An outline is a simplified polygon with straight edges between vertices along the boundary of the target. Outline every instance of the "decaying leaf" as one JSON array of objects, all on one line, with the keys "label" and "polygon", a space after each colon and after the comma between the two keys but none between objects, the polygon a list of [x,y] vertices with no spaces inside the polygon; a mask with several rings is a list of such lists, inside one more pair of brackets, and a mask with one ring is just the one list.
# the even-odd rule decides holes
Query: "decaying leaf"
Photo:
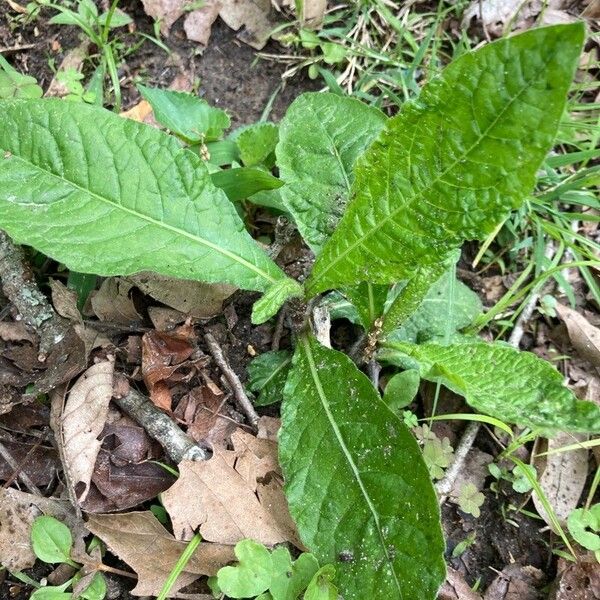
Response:
[{"label": "decaying leaf", "polygon": [[77,381],[70,392],[66,401],[61,421],[65,468],[68,472],[79,501],[84,501],[88,493],[96,459],[102,443],[97,439],[105,424],[108,412],[108,407],[113,391],[114,358],[111,357],[90,367]]},{"label": "decaying leaf", "polygon": [[565,324],[569,333],[569,337],[574,347],[580,356],[587,360],[598,368],[600,368],[600,329],[595,327],[582,315],[576,311],[559,303],[556,306],[556,311]]},{"label": "decaying leaf", "polygon": [[207,45],[211,34],[211,27],[218,16],[221,8],[221,3],[217,0],[211,1],[209,0],[199,9],[189,13],[184,22],[184,30],[188,39],[199,43],[205,46]]},{"label": "decaying leaf", "polygon": [[35,344],[37,340],[35,334],[31,333],[23,321],[2,321],[0,324],[0,338],[4,341],[27,341],[33,344]]},{"label": "decaying leaf", "polygon": [[144,293],[164,304],[194,318],[208,318],[213,317],[221,311],[223,301],[235,291],[235,287],[224,284],[208,284],[196,281],[179,279],[152,273],[142,273],[127,277],[127,281],[131,282]]},{"label": "decaying leaf", "polygon": [[[112,552],[131,567],[138,575],[138,582],[131,594],[139,596],[156,596],[187,545],[185,542],[175,540],[159,522],[151,512],[132,512],[132,513],[108,515],[91,515],[86,527],[104,542]],[[215,575],[218,569],[235,559],[232,546],[202,542],[171,589],[171,596],[202,575]]]},{"label": "decaying leaf", "polygon": [[77,306],[77,294],[75,291],[68,289],[61,281],[54,279],[50,279],[49,283],[51,291],[52,303],[57,313],[61,316],[75,323],[82,323],[82,318]]},{"label": "decaying leaf", "polygon": [[325,11],[327,7],[327,0],[303,0],[300,5],[302,9],[302,15],[297,15],[304,25],[315,29],[321,25]]},{"label": "decaying leaf", "polygon": [[203,539],[221,543],[234,544],[245,538],[251,538],[269,546],[279,543],[288,542],[301,547],[283,495],[281,475],[277,459],[277,446],[273,441],[257,438],[239,430],[232,436],[233,452],[216,448],[211,460],[200,462],[185,461],[179,464],[180,476],[176,483],[162,495],[163,503],[171,517],[175,536],[179,539],[189,539],[198,526]]},{"label": "decaying leaf", "polygon": [[184,13],[184,8],[188,0],[141,0],[147,15],[160,23],[160,27],[161,33],[167,37],[172,26]]},{"label": "decaying leaf", "polygon": [[220,0],[222,7],[220,13],[220,17],[228,26],[237,31],[244,28],[238,35],[239,39],[256,49],[260,50],[264,47],[275,24],[269,17],[271,6],[270,0]]},{"label": "decaying leaf", "polygon": [[129,325],[133,322],[140,321],[141,318],[134,305],[129,293],[133,285],[123,278],[106,278],[102,283],[99,290],[93,291],[90,295],[90,300],[92,308],[97,317],[102,321]]},{"label": "decaying leaf", "polygon": [[514,563],[505,567],[492,582],[486,591],[484,596],[484,600],[540,600],[544,597],[541,590],[545,582],[545,577],[543,572],[536,568],[531,566],[524,566]]},{"label": "decaying leaf", "polygon": [[[577,506],[585,485],[588,472],[588,449],[583,448],[575,450],[542,456],[538,456],[535,460],[535,466],[538,473],[539,483],[547,499],[561,524],[565,523],[568,516]],[[572,444],[587,439],[584,435],[560,433],[547,440],[547,445],[538,444],[538,454]],[[554,527],[537,494],[533,494],[533,501],[537,511],[550,527]]]},{"label": "decaying leaf", "polygon": [[438,600],[481,600],[481,596],[471,589],[461,573],[447,566],[447,571],[446,580],[439,592],[438,596]]},{"label": "decaying leaf", "polygon": [[548,600],[600,600],[600,569],[597,561],[593,555],[586,555],[588,556],[578,557],[578,561],[574,563],[561,558],[558,563],[558,573],[557,578],[548,597]]},{"label": "decaying leaf", "polygon": [[[89,53],[90,39],[85,39],[80,45],[68,51],[62,61],[56,74],[72,70],[80,72]],[[55,76],[50,83],[45,94],[46,97],[64,97],[71,93],[67,85],[56,76]]]},{"label": "decaying leaf", "polygon": [[74,540],[74,552],[81,556],[85,553],[83,539],[87,534],[82,521],[75,516],[73,508],[69,502],[52,498],[46,498],[18,491],[12,488],[0,489],[0,564],[11,571],[19,571],[33,566],[35,559],[30,543],[31,526],[35,518],[43,514],[55,517],[69,526]]}]

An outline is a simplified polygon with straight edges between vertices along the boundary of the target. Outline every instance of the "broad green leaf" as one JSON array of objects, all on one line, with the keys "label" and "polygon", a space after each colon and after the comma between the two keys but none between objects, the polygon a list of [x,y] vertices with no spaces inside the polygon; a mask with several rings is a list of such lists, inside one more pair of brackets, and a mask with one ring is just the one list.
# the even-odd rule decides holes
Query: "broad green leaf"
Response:
[{"label": "broad green leaf", "polygon": [[432,286],[416,311],[400,328],[390,333],[386,339],[390,341],[407,341],[415,343],[423,343],[427,341],[435,341],[439,342],[452,340],[458,332],[472,324],[474,320],[482,311],[482,304],[479,296],[463,283],[455,278],[453,273],[447,272]]},{"label": "broad green leaf", "polygon": [[60,100],[45,99],[36,101],[0,101],[0,226],[19,243],[30,245],[78,272],[109,276],[151,271],[186,279],[230,283],[242,288],[263,291],[286,277],[250,237],[230,200],[211,183],[206,167],[195,154],[182,148],[176,139],[153,128],[118,116],[101,108],[85,105],[72,106]]},{"label": "broad green leaf", "polygon": [[281,213],[287,214],[287,209],[284,204],[281,195],[280,188],[278,189],[261,191],[254,194],[248,198],[248,201],[256,205],[270,208]]},{"label": "broad green leaf", "polygon": [[505,344],[474,341],[470,343],[443,345],[432,343],[420,345],[398,342],[387,343],[379,358],[392,363],[413,368],[417,365],[423,378],[432,381],[439,381],[456,393],[462,395],[471,406],[480,412],[548,434],[556,430],[580,432],[600,433],[600,406],[591,402],[579,400],[563,384],[563,377],[551,364],[528,352],[521,352]]},{"label": "broad green leaf", "polygon": [[386,117],[379,111],[356,100],[328,93],[305,93],[297,98],[288,109],[280,124],[279,141],[276,151],[280,177],[287,184],[281,190],[284,202],[293,216],[304,239],[311,248],[318,253],[335,228],[347,205],[353,178],[352,170],[356,160],[384,127]]},{"label": "broad green leaf", "polygon": [[38,589],[33,592],[28,600],[71,600],[73,596],[70,592],[65,592],[64,589],[69,586],[46,586]]},{"label": "broad green leaf", "polygon": [[225,111],[211,106],[204,100],[190,93],[146,87],[138,84],[138,89],[144,98],[152,107],[156,120],[172,132],[192,142],[214,141],[220,138],[224,130],[230,126],[230,119]]},{"label": "broad green leaf", "polygon": [[242,128],[230,136],[231,139],[235,140],[239,149],[241,159],[244,165],[248,167],[260,164],[267,161],[271,167],[273,163],[272,156],[278,141],[278,126],[272,123],[265,122],[250,125]]},{"label": "broad green leaf", "polygon": [[218,140],[220,141],[208,142],[206,145],[206,149],[209,157],[208,162],[218,166],[230,165],[240,159],[239,154],[239,150],[236,143],[230,140]]},{"label": "broad green leaf", "polygon": [[384,311],[384,306],[388,295],[389,289],[389,285],[374,285],[363,281],[360,285],[343,288],[343,293],[351,302],[357,310],[360,316],[360,320],[364,328],[368,331],[372,329],[376,320],[380,318]]},{"label": "broad green leaf", "polygon": [[[291,564],[291,568],[285,572],[281,572],[274,576],[270,589],[273,600],[297,600],[301,594],[309,585],[314,576],[319,570],[319,564],[316,558],[311,553],[303,553]],[[273,550],[273,560],[275,563],[275,555],[280,549]]]},{"label": "broad green leaf", "polygon": [[37,558],[47,563],[60,563],[69,561],[72,544],[72,536],[70,530],[65,524],[50,516],[40,516],[34,520],[31,531],[31,540],[33,551]]},{"label": "broad green leaf", "polygon": [[366,280],[375,283],[390,283],[410,278],[417,267],[434,265],[465,240],[484,238],[513,209],[520,205],[533,188],[536,172],[553,142],[584,38],[584,25],[580,22],[537,29],[488,44],[475,52],[461,56],[424,87],[417,100],[404,105],[400,114],[388,121],[385,129],[357,163],[351,201],[335,232],[319,255],[307,284],[308,295]]},{"label": "broad green leaf", "polygon": [[107,591],[107,587],[105,579],[101,572],[97,572],[92,579],[89,586],[78,596],[85,600],[103,600],[106,595]]},{"label": "broad green leaf", "polygon": [[420,381],[420,375],[418,369],[408,369],[408,370],[397,373],[389,380],[385,388],[383,400],[390,410],[396,413],[401,409],[409,405],[414,399],[419,389]]},{"label": "broad green leaf", "polygon": [[286,350],[267,352],[255,357],[248,366],[248,374],[249,378],[248,389],[253,392],[260,392],[254,404],[257,406],[266,406],[281,401],[283,397],[283,391],[291,363],[292,358],[290,352]]},{"label": "broad green leaf", "polygon": [[340,591],[345,600],[433,599],[444,577],[443,544],[437,500],[417,443],[402,421],[387,408],[366,376],[342,353],[323,347],[312,337],[300,336],[292,367],[286,384],[282,409],[282,425],[279,435],[279,453],[286,484],[285,490],[291,512],[303,541],[321,563],[336,563]]},{"label": "broad green leaf", "polygon": [[338,600],[338,589],[333,583],[336,573],[334,565],[325,565],[315,574],[308,587],[304,596],[304,600]]},{"label": "broad green leaf", "polygon": [[276,314],[281,307],[289,298],[303,296],[303,288],[299,283],[289,278],[285,278],[275,282],[253,306],[251,319],[253,324],[257,325],[263,323]]},{"label": "broad green leaf", "polygon": [[15,69],[0,55],[0,99],[18,98],[19,99],[30,99],[41,98],[43,94],[43,90],[38,84],[35,78],[31,76],[21,74]]},{"label": "broad green leaf", "polygon": [[250,539],[245,539],[236,544],[234,552],[239,561],[238,565],[224,567],[219,570],[217,575],[218,585],[221,591],[232,598],[252,598],[262,593],[268,589],[271,583],[273,567],[271,554],[265,546]]},{"label": "broad green leaf", "polygon": [[577,509],[572,511],[568,517],[567,524],[570,534],[580,545],[589,550],[595,552],[600,552],[600,503],[591,506],[589,509]]},{"label": "broad green leaf", "polygon": [[211,179],[214,185],[223,190],[231,201],[236,201],[248,198],[260,191],[265,190],[271,190],[279,188],[283,185],[283,182],[262,169],[254,168],[234,168],[214,172],[211,175]]}]

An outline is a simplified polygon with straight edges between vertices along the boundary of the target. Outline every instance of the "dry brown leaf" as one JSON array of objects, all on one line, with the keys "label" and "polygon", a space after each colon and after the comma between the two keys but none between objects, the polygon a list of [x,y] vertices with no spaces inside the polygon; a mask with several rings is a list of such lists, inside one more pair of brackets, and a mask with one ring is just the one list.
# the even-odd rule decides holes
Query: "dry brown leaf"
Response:
[{"label": "dry brown leaf", "polygon": [[139,122],[145,122],[146,118],[151,115],[153,111],[151,105],[145,100],[141,100],[140,102],[128,110],[120,113],[120,116]]},{"label": "dry brown leaf", "polygon": [[600,569],[598,563],[593,555],[588,555],[583,557],[579,557],[576,563],[560,559],[558,565],[558,575],[547,600],[600,600]]},{"label": "dry brown leaf", "polygon": [[[67,52],[59,67],[58,72],[64,72],[70,70],[81,71],[84,63],[89,54],[89,48],[91,44],[90,39],[86,39],[77,47],[72,49]],[[68,95],[70,91],[65,83],[60,81],[54,76],[45,94],[46,97],[63,97]]]},{"label": "dry brown leaf", "polygon": [[29,331],[27,327],[23,321],[0,321],[0,339],[7,341],[27,341],[34,344],[38,341],[35,335]]},{"label": "dry brown leaf", "polygon": [[220,12],[220,16],[227,25],[236,31],[243,29],[238,35],[238,38],[252,47],[259,50],[263,48],[268,40],[269,36],[276,24],[269,19],[271,4],[270,0],[220,0],[222,7]]},{"label": "dry brown leaf", "polygon": [[321,26],[324,14],[327,7],[327,0],[303,0],[302,5],[302,15],[298,15],[298,18],[302,21],[303,25],[313,28],[317,28]]},{"label": "dry brown leaf", "polygon": [[85,556],[83,539],[87,534],[82,521],[77,518],[69,502],[52,498],[44,498],[9,488],[0,490],[0,564],[11,571],[19,571],[32,567],[35,561],[35,556],[31,548],[30,541],[31,526],[35,518],[43,514],[52,516],[64,522],[70,529],[73,535],[75,555]]},{"label": "dry brown leaf", "polygon": [[128,325],[141,319],[129,294],[133,285],[125,280],[120,278],[108,278],[103,281],[99,290],[93,291],[90,295],[90,300],[93,311],[100,320],[110,322]]},{"label": "dry brown leaf", "polygon": [[438,594],[438,600],[481,600],[481,596],[472,590],[465,580],[463,576],[460,572],[455,570],[450,567],[447,567],[446,581],[444,583]]},{"label": "dry brown leaf", "polygon": [[530,0],[523,2],[523,0],[473,0],[464,13],[462,21],[463,27],[468,27],[473,20],[483,25],[488,34],[494,37],[502,37],[505,27],[512,22],[512,29],[519,30],[529,27],[533,22],[533,18],[539,14],[544,3],[540,0]]},{"label": "dry brown leaf", "polygon": [[[91,515],[86,527],[104,542],[112,552],[131,567],[138,575],[138,582],[131,594],[139,596],[157,596],[166,579],[179,559],[188,544],[176,540],[164,528],[150,511],[108,515]],[[207,543],[203,541],[198,548],[171,589],[171,595],[192,582],[202,575],[215,575],[218,569],[235,560],[232,546]]]},{"label": "dry brown leaf", "polygon": [[6,2],[12,10],[13,10],[18,13],[23,14],[28,14],[28,10],[17,3],[13,0],[6,0]]},{"label": "dry brown leaf", "polygon": [[290,532],[289,526],[291,522],[284,497],[277,459],[277,445],[267,440],[260,440],[239,430],[232,437],[234,452],[215,448],[211,460],[200,462],[185,461],[179,464],[180,476],[176,483],[162,495],[163,503],[171,517],[175,536],[179,539],[189,539],[198,526],[204,540],[235,545],[240,539],[251,538],[270,546],[278,543],[289,542],[301,547],[295,531]]},{"label": "dry brown leaf", "polygon": [[178,325],[182,323],[186,320],[186,315],[176,310],[166,307],[152,306],[148,308],[148,315],[155,329],[159,331],[169,331],[174,329]]},{"label": "dry brown leaf", "polygon": [[531,566],[524,566],[514,563],[505,567],[499,575],[495,578],[487,589],[484,595],[484,600],[541,600],[544,596],[541,591],[542,588],[545,583],[545,577],[543,572],[536,568]]},{"label": "dry brown leaf", "polygon": [[207,2],[203,7],[188,14],[184,22],[184,30],[188,39],[199,43],[206,46],[210,38],[212,25],[218,16],[221,6],[220,1],[216,0]]},{"label": "dry brown leaf", "polygon": [[147,15],[151,17],[156,21],[160,22],[160,29],[163,36],[168,36],[172,25],[183,15],[185,6],[189,0],[142,0],[143,7]]},{"label": "dry brown leaf", "polygon": [[233,286],[222,284],[209,284],[188,280],[184,280],[152,273],[142,273],[127,277],[128,281],[137,287],[144,293],[170,307],[195,318],[209,318],[213,317],[221,312],[223,301],[230,296],[237,289]]},{"label": "dry brown leaf", "polygon": [[[576,450],[553,454],[536,458],[534,462],[538,475],[538,482],[561,524],[565,523],[568,516],[577,506],[585,485],[588,471],[588,450],[584,448]],[[547,449],[540,442],[537,454],[588,439],[584,436],[564,433],[560,433],[547,441]],[[554,529],[550,518],[537,494],[533,494],[533,501],[538,513],[550,527]]]},{"label": "dry brown leaf", "polygon": [[77,306],[77,295],[75,291],[68,289],[61,281],[54,279],[50,279],[49,283],[51,290],[52,303],[57,313],[61,316],[75,323],[82,323],[82,318]]},{"label": "dry brown leaf", "polygon": [[79,501],[84,501],[88,493],[96,460],[102,443],[98,438],[105,425],[113,389],[114,358],[110,357],[105,361],[98,363],[89,368],[77,381],[70,392],[66,401],[61,422],[65,468],[68,472]]},{"label": "dry brown leaf", "polygon": [[600,329],[595,327],[583,316],[576,311],[564,305],[557,303],[556,310],[558,314],[567,327],[570,339],[575,349],[581,357],[585,359],[600,369]]}]

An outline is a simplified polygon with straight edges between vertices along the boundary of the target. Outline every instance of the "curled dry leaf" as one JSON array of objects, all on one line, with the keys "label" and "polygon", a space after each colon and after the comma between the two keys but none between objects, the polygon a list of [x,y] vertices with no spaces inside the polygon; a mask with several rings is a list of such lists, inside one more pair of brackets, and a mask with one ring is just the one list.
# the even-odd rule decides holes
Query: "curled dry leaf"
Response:
[{"label": "curled dry leaf", "polygon": [[[534,464],[538,473],[539,483],[547,499],[561,524],[565,523],[568,516],[577,506],[585,485],[588,472],[588,452],[586,448],[536,457]],[[549,451],[587,439],[585,436],[572,434],[559,433],[544,444],[540,442],[538,445],[537,454]],[[538,496],[534,492],[533,501],[537,511],[552,529],[552,523]]]},{"label": "curled dry leaf", "polygon": [[[159,522],[151,512],[134,512],[125,514],[103,515],[91,515],[87,524],[88,529],[106,543],[110,551],[130,566],[138,574],[138,582],[131,594],[139,596],[156,596],[186,547],[187,543],[175,540]],[[202,575],[215,575],[218,569],[235,560],[232,546],[207,543],[203,541],[198,548],[171,589],[171,595],[176,594],[178,590],[188,585]]]},{"label": "curled dry leaf", "polygon": [[65,468],[68,472],[79,501],[84,501],[88,493],[96,460],[102,443],[98,437],[104,427],[113,390],[114,357],[91,366],[77,381],[68,396],[60,422],[62,434]]},{"label": "curled dry leaf", "polygon": [[44,498],[9,488],[0,490],[0,564],[11,571],[20,571],[32,567],[35,562],[35,556],[31,548],[30,539],[31,527],[35,518],[43,514],[52,516],[65,523],[73,533],[74,547],[74,555],[85,556],[84,538],[87,534],[82,521],[75,516],[73,508],[69,502],[52,498]]},{"label": "curled dry leaf", "polygon": [[556,310],[561,319],[565,324],[569,333],[569,337],[575,349],[581,357],[585,359],[598,368],[600,368],[600,329],[595,327],[583,316],[576,311],[559,303],[556,306]]},{"label": "curled dry leaf", "polygon": [[141,291],[169,307],[195,318],[210,318],[220,313],[223,301],[230,296],[237,288],[224,284],[209,284],[188,280],[184,280],[152,273],[141,273],[127,277],[127,281],[138,287]]},{"label": "curled dry leaf", "polygon": [[529,566],[522,566],[517,563],[513,563],[505,567],[492,582],[486,591],[484,596],[484,600],[540,600],[544,597],[541,592],[542,588],[546,583],[544,573],[535,567]]},{"label": "curled dry leaf", "polygon": [[176,483],[162,495],[163,503],[172,519],[174,533],[178,539],[189,539],[198,526],[203,539],[233,545],[242,539],[251,538],[268,546],[289,541],[298,547],[302,547],[289,513],[283,492],[281,474],[277,459],[277,445],[270,440],[260,439],[239,430],[232,436],[233,452],[215,448],[211,460],[200,462],[185,461],[179,464],[180,476]]},{"label": "curled dry leaf", "polygon": [[121,278],[112,277],[104,280],[101,285],[100,289],[91,293],[90,298],[91,305],[94,313],[101,321],[129,325],[133,322],[140,321],[141,317],[135,308],[135,306],[129,294],[133,284]]}]

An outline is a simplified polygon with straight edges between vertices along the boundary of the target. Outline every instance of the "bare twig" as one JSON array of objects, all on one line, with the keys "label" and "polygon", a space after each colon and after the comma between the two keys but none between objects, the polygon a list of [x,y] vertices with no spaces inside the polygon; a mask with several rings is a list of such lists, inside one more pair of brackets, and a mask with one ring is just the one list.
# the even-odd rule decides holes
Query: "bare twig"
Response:
[{"label": "bare twig", "polygon": [[18,474],[18,478],[25,486],[29,491],[29,492],[38,496],[42,496],[40,489],[34,484],[26,472],[23,471],[20,466],[4,445],[0,441],[0,455],[13,471]]},{"label": "bare twig", "polygon": [[161,411],[146,397],[130,387],[123,379],[118,379],[115,388],[115,395],[112,400],[124,411],[141,425],[152,438],[159,442],[167,454],[176,464],[184,460],[206,460],[210,459],[210,453],[205,449],[197,445],[194,440],[181,430],[169,416]]},{"label": "bare twig", "polygon": [[[447,469],[443,479],[436,484],[436,489],[439,496],[440,504],[444,503],[453,487],[466,459],[466,457],[476,438],[481,426],[481,422],[473,421],[468,424],[465,430],[454,453],[454,459],[451,465]],[[543,290],[543,286],[538,286],[531,295],[526,305],[519,316],[509,337],[508,343],[515,348],[518,349],[524,334],[526,324],[531,318],[541,294]],[[546,244],[545,253],[546,258],[551,258],[554,252],[554,244],[550,241]]]},{"label": "bare twig", "polygon": [[0,276],[3,292],[13,304],[26,324],[40,335],[39,360],[44,361],[53,347],[65,337],[69,327],[67,321],[58,316],[46,298],[38,288],[32,274],[26,264],[24,255],[21,249],[15,245],[6,233],[0,230]]},{"label": "bare twig", "polygon": [[285,322],[287,315],[287,311],[285,305],[280,311],[277,320],[271,343],[271,350],[275,351],[279,350],[282,335]]},{"label": "bare twig", "polygon": [[222,349],[212,334],[206,333],[204,338],[208,346],[209,351],[225,377],[230,386],[239,407],[246,416],[253,428],[256,430],[259,417],[247,395],[239,378],[229,364],[225,357]]}]

